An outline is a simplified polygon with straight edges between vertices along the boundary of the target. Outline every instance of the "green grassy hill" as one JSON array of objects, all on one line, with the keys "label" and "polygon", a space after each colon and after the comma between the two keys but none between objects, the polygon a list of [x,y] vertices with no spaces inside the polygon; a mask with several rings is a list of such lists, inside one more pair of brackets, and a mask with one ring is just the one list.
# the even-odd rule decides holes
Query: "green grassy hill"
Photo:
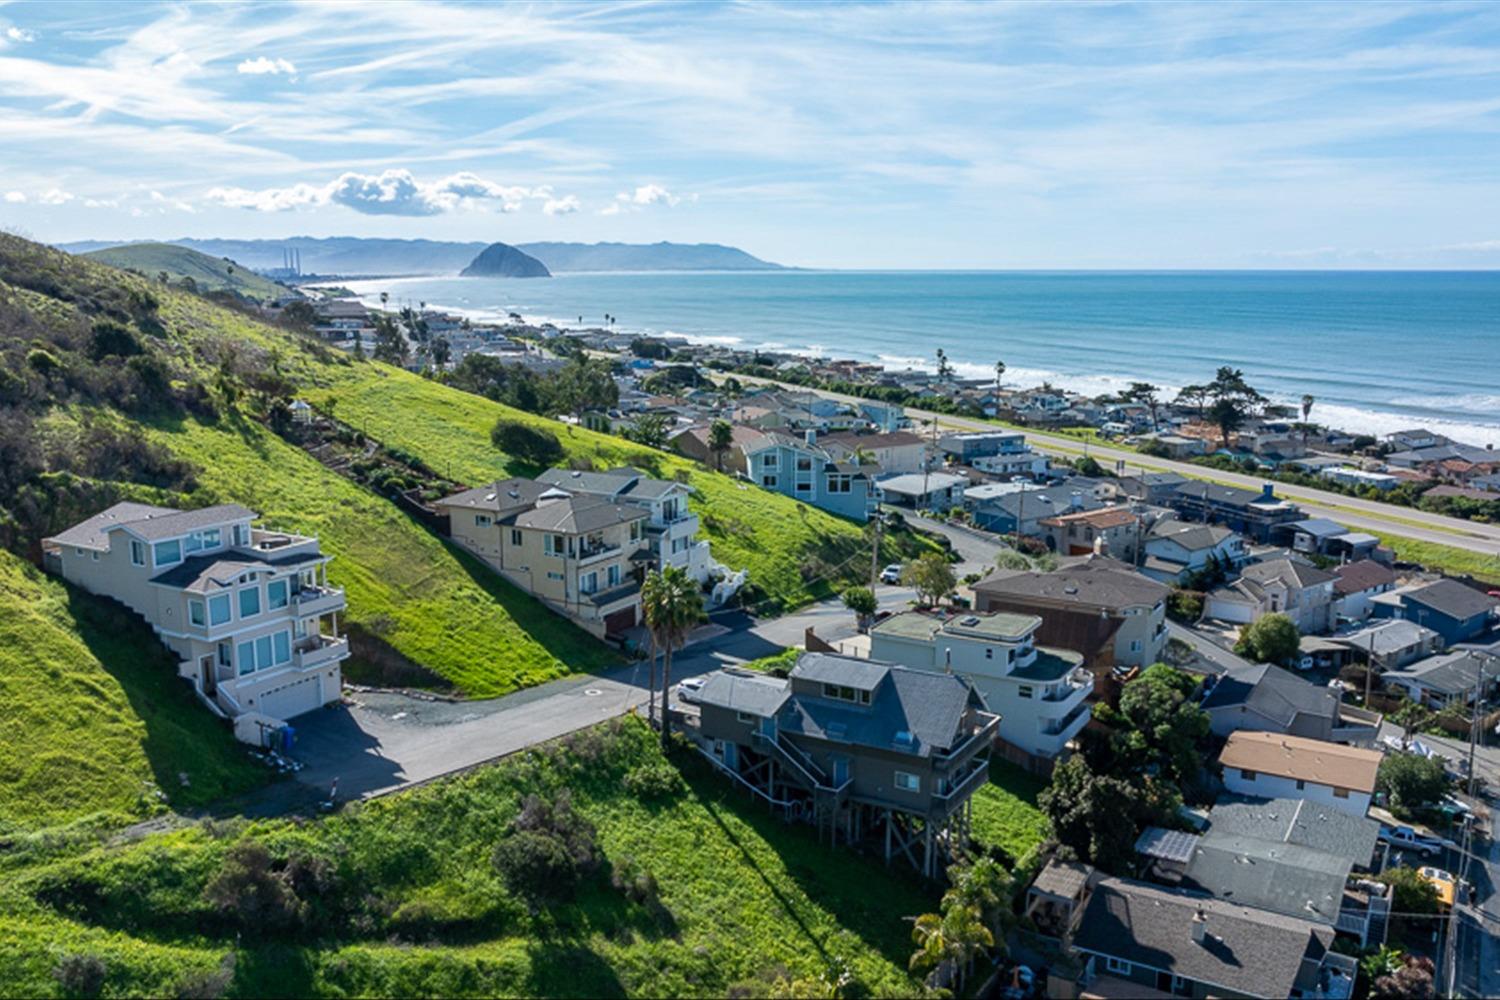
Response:
[{"label": "green grassy hill", "polygon": [[[9,995],[59,995],[57,970],[66,958],[102,960],[106,995],[489,996],[766,996],[778,980],[817,978],[846,970],[876,996],[909,996],[920,990],[906,971],[910,916],[933,908],[937,892],[871,861],[819,844],[809,831],[784,825],[736,794],[691,754],[668,764],[645,724],[632,720],[584,731],[563,742],[441,784],[373,802],[315,822],[229,822],[156,835],[140,843],[95,847],[67,843],[36,854],[23,866],[0,859],[0,980]],[[531,912],[501,880],[490,855],[528,794],[550,801],[565,788],[578,812],[596,828],[603,867],[585,878],[574,898]],[[249,839],[264,844],[300,903],[290,922],[272,919],[268,899],[255,915],[224,914],[204,897],[232,848]],[[680,766],[687,784],[656,800],[630,792],[632,775]],[[658,888],[633,897],[620,887],[641,885],[648,875]],[[202,989],[218,975],[218,990]]]},{"label": "green grassy hill", "polygon": [[256,301],[268,301],[286,293],[287,288],[228,259],[213,257],[185,247],[160,243],[138,243],[92,251],[82,255],[111,267],[137,272],[153,280],[164,272],[172,283],[183,284],[185,279],[191,279],[193,288],[202,293],[228,291]]}]

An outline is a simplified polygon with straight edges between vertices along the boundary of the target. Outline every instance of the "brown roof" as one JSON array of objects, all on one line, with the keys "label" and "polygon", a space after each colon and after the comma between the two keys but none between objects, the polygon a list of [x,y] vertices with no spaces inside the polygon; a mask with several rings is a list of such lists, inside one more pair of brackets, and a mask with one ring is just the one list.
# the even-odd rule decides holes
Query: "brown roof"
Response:
[{"label": "brown roof", "polygon": [[1231,733],[1220,757],[1220,765],[1368,793],[1373,793],[1376,775],[1382,756],[1381,752],[1279,733],[1242,731]]},{"label": "brown roof", "polygon": [[1032,601],[1078,605],[1084,607],[1117,610],[1128,606],[1152,605],[1166,598],[1169,588],[1136,572],[1128,565],[1112,559],[1095,556],[1062,566],[1051,572],[1000,572],[973,585],[973,592],[993,598],[997,602],[1014,603]]},{"label": "brown roof", "polygon": [[1074,523],[1086,523],[1098,529],[1105,529],[1117,527],[1136,522],[1138,516],[1131,511],[1120,508],[1101,508],[1096,510],[1073,513],[1043,519],[1038,523],[1050,526]]},{"label": "brown roof", "polygon": [[851,449],[865,448],[869,449],[887,447],[906,446],[923,443],[923,437],[909,431],[897,431],[893,432],[868,434],[842,433],[823,435],[818,438],[818,443],[825,446],[836,445]]},{"label": "brown roof", "polygon": [[1356,562],[1339,566],[1333,570],[1338,579],[1334,583],[1335,592],[1342,595],[1352,594],[1384,585],[1394,584],[1396,577],[1393,571],[1381,564],[1369,559],[1363,559]]}]

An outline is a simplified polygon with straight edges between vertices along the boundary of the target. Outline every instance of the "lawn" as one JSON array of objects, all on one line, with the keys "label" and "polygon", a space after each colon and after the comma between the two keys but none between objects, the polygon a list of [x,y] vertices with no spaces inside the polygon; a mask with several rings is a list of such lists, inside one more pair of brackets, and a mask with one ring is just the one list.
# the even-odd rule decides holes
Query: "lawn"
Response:
[{"label": "lawn", "polygon": [[[570,460],[604,468],[631,463],[663,478],[683,477],[695,491],[691,506],[700,516],[703,535],[711,541],[714,557],[733,569],[747,569],[768,610],[795,607],[829,595],[866,575],[870,554],[860,526],[778,494],[702,468],[681,457],[516,410],[388,366],[367,364],[327,369],[320,374],[319,385],[304,392],[311,402],[325,409],[332,405],[334,416],[386,444],[418,456],[442,476],[477,484],[513,475],[534,475],[539,471],[497,451],[490,442],[490,430],[501,417],[547,428],[558,436]],[[930,548],[931,543],[907,534],[889,533],[880,561],[897,561]]]},{"label": "lawn", "polygon": [[990,763],[990,781],[974,795],[972,807],[972,836],[981,844],[1000,848],[1019,864],[1047,837],[1049,822],[1037,806],[1037,795],[1047,786],[1047,782],[1017,766],[993,756]]},{"label": "lawn", "polygon": [[117,825],[159,812],[168,804],[178,807],[197,806],[267,781],[267,770],[255,764],[177,679],[174,661],[143,622],[119,606],[67,587],[14,556],[0,550],[0,836],[76,822],[88,827]]},{"label": "lawn", "polygon": [[[316,822],[236,821],[160,834],[139,843],[91,848],[57,847],[51,856],[9,867],[0,889],[0,981],[12,995],[56,995],[54,969],[64,955],[96,956],[105,962],[107,994],[169,995],[226,967],[229,995],[392,996],[683,996],[764,995],[779,977],[815,977],[843,967],[878,996],[912,995],[919,988],[906,972],[910,917],[934,907],[937,893],[900,872],[819,844],[809,830],[776,821],[731,790],[688,750],[678,763],[687,785],[652,801],[624,788],[640,770],[666,767],[653,734],[636,719],[610,723],[453,780],[358,806]],[[531,912],[506,887],[489,858],[527,793],[551,800],[562,787],[570,790],[574,808],[595,825],[605,866],[582,884],[575,899]],[[204,891],[233,844],[252,837],[277,858],[322,859],[321,875],[297,891],[317,915],[311,931],[262,929],[240,935],[204,901]],[[655,901],[627,898],[609,872],[651,873],[659,886]]]}]

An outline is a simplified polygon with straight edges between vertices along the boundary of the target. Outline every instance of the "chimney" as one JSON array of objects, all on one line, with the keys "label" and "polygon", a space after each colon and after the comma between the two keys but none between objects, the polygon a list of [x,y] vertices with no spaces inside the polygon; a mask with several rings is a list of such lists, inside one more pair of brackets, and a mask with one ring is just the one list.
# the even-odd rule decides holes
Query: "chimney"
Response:
[{"label": "chimney", "polygon": [[804,434],[806,444],[811,446],[816,444],[817,431],[813,428],[807,428]]},{"label": "chimney", "polygon": [[1268,482],[1263,484],[1262,491],[1262,499],[1269,502],[1274,500],[1274,484]]},{"label": "chimney", "polygon": [[1202,944],[1206,937],[1206,916],[1202,907],[1200,905],[1192,919],[1191,930],[1192,940],[1197,943]]},{"label": "chimney", "polygon": [[1069,504],[1070,509],[1078,510],[1082,508],[1082,492],[1079,490],[1075,490],[1070,493]]}]

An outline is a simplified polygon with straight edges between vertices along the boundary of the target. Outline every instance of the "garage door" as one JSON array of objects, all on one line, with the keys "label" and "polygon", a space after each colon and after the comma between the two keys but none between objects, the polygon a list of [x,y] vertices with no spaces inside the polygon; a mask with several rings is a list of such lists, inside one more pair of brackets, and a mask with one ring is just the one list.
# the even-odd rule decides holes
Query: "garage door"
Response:
[{"label": "garage door", "polygon": [[264,715],[283,720],[291,718],[319,707],[321,703],[320,677],[314,676],[293,681],[281,686],[269,689],[260,696],[258,710]]},{"label": "garage door", "polygon": [[636,608],[632,606],[625,609],[606,615],[605,620],[606,632],[610,635],[620,635],[636,625]]}]

